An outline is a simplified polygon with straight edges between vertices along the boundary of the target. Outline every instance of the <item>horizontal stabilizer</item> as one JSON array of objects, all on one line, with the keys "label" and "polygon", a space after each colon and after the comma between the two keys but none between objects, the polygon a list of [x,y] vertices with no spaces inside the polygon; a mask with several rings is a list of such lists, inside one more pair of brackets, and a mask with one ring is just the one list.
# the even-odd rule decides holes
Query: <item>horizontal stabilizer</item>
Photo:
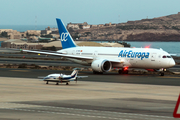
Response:
[{"label": "horizontal stabilizer", "polygon": [[177,54],[169,54],[172,56],[177,56]]},{"label": "horizontal stabilizer", "polygon": [[38,79],[43,79],[47,76],[38,76]]},{"label": "horizontal stabilizer", "polygon": [[85,78],[89,76],[77,76],[78,80],[79,78],[82,79],[80,78]]}]

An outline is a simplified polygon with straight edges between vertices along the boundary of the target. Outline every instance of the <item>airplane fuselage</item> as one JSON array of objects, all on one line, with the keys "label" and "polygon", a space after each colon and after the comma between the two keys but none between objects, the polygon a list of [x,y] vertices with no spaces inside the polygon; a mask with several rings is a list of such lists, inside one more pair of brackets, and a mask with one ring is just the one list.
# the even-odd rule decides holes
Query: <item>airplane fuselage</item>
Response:
[{"label": "airplane fuselage", "polygon": [[115,59],[120,61],[119,63],[115,62],[112,63],[112,67],[115,68],[121,68],[125,66],[127,66],[131,68],[136,68],[153,69],[168,68],[174,66],[175,63],[173,59],[169,54],[161,49],[143,48],[126,48],[114,47],[116,48],[110,47],[74,47],[66,49],[65,49],[57,51],[57,52],[62,53],[66,55],[83,56],[88,57],[92,57],[95,59],[91,60],[87,60],[89,59],[84,60],[80,60],[71,58],[67,58],[70,60],[77,63],[85,65],[91,65],[91,64],[94,60],[103,59]]}]

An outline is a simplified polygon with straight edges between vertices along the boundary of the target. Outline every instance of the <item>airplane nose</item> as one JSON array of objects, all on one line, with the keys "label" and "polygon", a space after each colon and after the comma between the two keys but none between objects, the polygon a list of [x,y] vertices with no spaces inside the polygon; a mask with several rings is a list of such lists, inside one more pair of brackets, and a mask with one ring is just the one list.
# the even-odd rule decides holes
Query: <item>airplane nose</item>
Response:
[{"label": "airplane nose", "polygon": [[172,67],[175,66],[175,62],[172,58],[172,60],[170,60],[169,65],[170,66]]}]

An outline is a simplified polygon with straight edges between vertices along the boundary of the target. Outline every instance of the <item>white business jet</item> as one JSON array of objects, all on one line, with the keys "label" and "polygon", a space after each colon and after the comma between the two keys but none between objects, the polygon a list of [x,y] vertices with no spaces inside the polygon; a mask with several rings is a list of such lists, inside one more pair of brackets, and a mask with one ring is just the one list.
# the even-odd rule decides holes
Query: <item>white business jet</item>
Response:
[{"label": "white business jet", "polygon": [[60,83],[64,83],[65,81],[66,85],[68,85],[70,81],[76,81],[77,83],[77,79],[88,77],[89,76],[77,76],[78,72],[77,68],[76,70],[75,68],[74,71],[70,74],[72,75],[66,75],[61,73],[61,74],[56,73],[52,74],[47,75],[49,76],[43,77],[37,77],[40,78],[44,81],[46,81],[46,84],[48,84],[48,82],[56,82],[56,86],[57,85]]},{"label": "white business jet", "polygon": [[61,43],[62,43],[62,50],[59,50],[55,52],[36,51],[26,50],[21,50],[27,52],[44,54],[57,56],[64,57],[67,59],[80,64],[85,65],[91,66],[92,69],[94,74],[100,73],[107,72],[111,70],[113,68],[120,68],[118,72],[120,73],[118,74],[127,74],[128,72],[128,68],[133,68],[152,69],[157,70],[159,71],[161,76],[164,76],[164,70],[167,68],[173,67],[175,64],[175,62],[172,57],[168,53],[161,49],[145,48],[130,48],[110,47],[81,47],[76,45],[71,36],[67,30],[61,19],[56,18],[59,31]]}]

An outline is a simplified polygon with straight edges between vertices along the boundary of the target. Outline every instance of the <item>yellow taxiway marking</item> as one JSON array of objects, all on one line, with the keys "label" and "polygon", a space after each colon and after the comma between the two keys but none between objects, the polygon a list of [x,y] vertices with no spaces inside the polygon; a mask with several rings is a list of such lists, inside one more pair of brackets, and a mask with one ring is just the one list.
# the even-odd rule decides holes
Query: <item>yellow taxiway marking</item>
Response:
[{"label": "yellow taxiway marking", "polygon": [[29,70],[11,70],[9,71],[21,72],[29,72]]}]

